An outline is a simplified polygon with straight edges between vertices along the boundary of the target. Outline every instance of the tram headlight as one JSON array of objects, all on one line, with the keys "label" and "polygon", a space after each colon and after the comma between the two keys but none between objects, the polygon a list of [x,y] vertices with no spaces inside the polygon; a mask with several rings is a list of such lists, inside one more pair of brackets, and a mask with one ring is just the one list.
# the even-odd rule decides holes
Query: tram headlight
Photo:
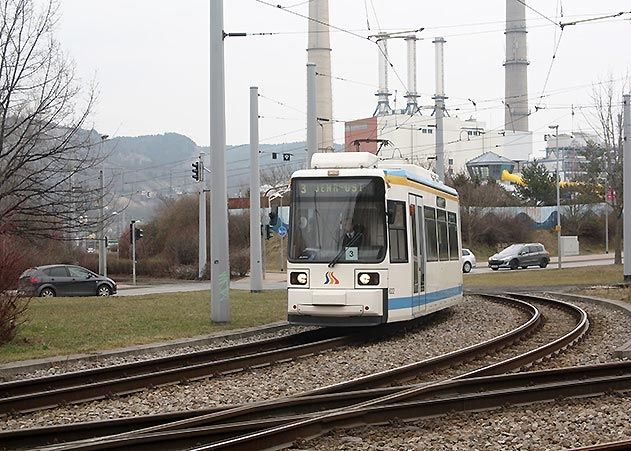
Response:
[{"label": "tram headlight", "polygon": [[359,273],[358,276],[358,283],[361,285],[378,285],[379,283],[379,274],[377,273]]},{"label": "tram headlight", "polygon": [[307,285],[308,281],[308,277],[306,273],[304,272],[292,272],[290,275],[290,281],[292,285]]}]

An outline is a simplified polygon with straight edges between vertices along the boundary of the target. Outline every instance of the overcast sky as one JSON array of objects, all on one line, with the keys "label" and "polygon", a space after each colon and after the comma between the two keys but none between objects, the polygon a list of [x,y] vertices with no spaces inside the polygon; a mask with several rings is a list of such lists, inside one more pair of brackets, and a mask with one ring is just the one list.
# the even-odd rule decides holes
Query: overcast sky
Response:
[{"label": "overcast sky", "polygon": [[[199,145],[209,145],[208,83],[209,71],[209,19],[208,0],[169,1],[165,0],[60,0],[62,16],[57,37],[76,65],[78,75],[85,81],[96,80],[100,96],[92,117],[94,128],[113,137],[176,132],[189,136]],[[488,129],[501,129],[503,125],[505,0],[445,0],[441,2],[410,0],[330,0],[330,24],[364,36],[383,30],[406,30],[424,27],[418,46],[418,87],[423,105],[431,104],[434,87],[434,59],[433,36],[445,36],[445,87],[448,110],[466,119],[472,115],[487,122]],[[530,109],[537,105],[545,108],[531,115],[530,128],[535,133],[544,134],[549,124],[559,124],[561,131],[589,130],[591,84],[611,78],[622,80],[631,70],[631,15],[565,27],[542,99],[541,95],[560,31],[544,15],[555,22],[589,18],[631,10],[629,0],[587,1],[528,0],[528,5],[538,12],[527,9]],[[260,99],[260,137],[268,143],[305,140],[307,20],[252,0],[224,0],[224,27],[227,32],[272,32],[276,35],[229,38],[225,40],[227,144],[240,144],[249,140],[249,86],[259,86]],[[349,81],[333,80],[333,115],[341,121],[371,116],[376,105],[377,49],[369,40],[331,29],[333,75]],[[395,71],[390,72],[390,91],[397,90],[398,107],[404,105],[405,88],[398,78],[406,81],[405,41],[390,41],[390,54]],[[301,14],[308,15],[308,1],[273,1]],[[335,128],[335,140],[343,143],[343,125]],[[477,113],[469,100],[477,102]]]}]

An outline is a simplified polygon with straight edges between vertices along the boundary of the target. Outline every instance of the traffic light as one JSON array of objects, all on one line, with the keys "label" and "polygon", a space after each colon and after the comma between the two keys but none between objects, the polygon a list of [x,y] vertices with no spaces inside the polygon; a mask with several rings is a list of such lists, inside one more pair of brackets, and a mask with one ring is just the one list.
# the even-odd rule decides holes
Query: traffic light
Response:
[{"label": "traffic light", "polygon": [[134,230],[135,234],[135,241],[137,241],[142,238],[143,238],[143,230],[139,228],[135,228]]},{"label": "traffic light", "polygon": [[131,222],[129,227],[130,229],[129,237],[130,241],[130,244],[133,244],[134,225],[134,222]]},{"label": "traffic light", "polygon": [[272,235],[272,230],[270,225],[265,225],[265,239],[267,240],[271,239]]},{"label": "traffic light", "polygon": [[272,152],[272,159],[277,159],[277,154],[278,156],[277,152]]},{"label": "traffic light", "polygon": [[200,168],[200,163],[201,162],[197,161],[193,163],[192,164],[192,178],[197,181],[201,181],[200,174],[201,173]]}]

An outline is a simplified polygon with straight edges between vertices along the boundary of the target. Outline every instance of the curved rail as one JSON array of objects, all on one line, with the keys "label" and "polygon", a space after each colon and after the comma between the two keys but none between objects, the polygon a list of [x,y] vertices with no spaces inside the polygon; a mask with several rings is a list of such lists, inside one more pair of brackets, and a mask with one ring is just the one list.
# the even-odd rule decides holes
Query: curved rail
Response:
[{"label": "curved rail", "polygon": [[349,344],[357,340],[359,335],[347,335],[339,336],[339,332],[323,329],[318,329],[287,336],[188,354],[183,354],[107,367],[62,374],[54,376],[13,381],[0,384],[0,414],[14,411],[19,412],[26,412],[68,403],[99,399],[114,394],[129,393],[141,390],[149,386],[161,385],[195,379],[286,359],[330,349]]},{"label": "curved rail", "polygon": [[[68,444],[68,449],[93,449],[125,447],[133,447],[138,449],[156,447],[156,440],[160,440],[160,447],[169,447],[166,442],[172,443],[175,447],[196,445],[200,440],[204,442],[215,441],[211,448],[228,446],[246,449],[256,449],[261,446],[283,446],[285,436],[308,437],[314,429],[323,432],[338,424],[336,418],[362,418],[361,411],[374,412],[385,406],[402,404],[436,395],[441,390],[446,390],[445,383],[452,383],[451,387],[462,387],[475,376],[493,374],[524,366],[559,351],[579,339],[589,325],[586,314],[570,304],[534,297],[529,299],[547,303],[572,312],[577,321],[576,327],[569,333],[551,343],[520,355],[466,374],[442,383],[347,392],[350,388],[357,389],[368,386],[377,386],[397,380],[405,380],[418,375],[419,371],[441,368],[458,361],[467,360],[495,349],[500,349],[533,331],[541,321],[538,309],[522,300],[502,297],[502,302],[516,303],[531,313],[531,318],[517,329],[487,342],[450,353],[451,357],[442,356],[355,380],[304,393],[296,397],[231,408],[206,414],[193,418],[185,418],[166,425],[159,425],[112,437]],[[475,377],[488,385],[494,383],[490,378]],[[510,375],[516,381],[526,372]],[[242,434],[247,434],[239,438],[230,438]],[[62,445],[57,449],[67,449]],[[323,410],[329,412],[316,413]]]}]

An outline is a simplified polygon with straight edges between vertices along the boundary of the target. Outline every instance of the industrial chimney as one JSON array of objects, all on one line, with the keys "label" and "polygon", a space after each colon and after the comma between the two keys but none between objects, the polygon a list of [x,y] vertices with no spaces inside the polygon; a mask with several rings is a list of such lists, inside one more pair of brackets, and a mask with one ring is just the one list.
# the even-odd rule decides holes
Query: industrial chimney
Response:
[{"label": "industrial chimney", "polygon": [[517,0],[506,0],[506,59],[504,64],[505,70],[505,131],[520,131],[527,132],[529,128],[528,117],[529,112],[528,103],[527,70],[529,63],[527,57],[527,33],[525,15],[525,3]]},{"label": "industrial chimney", "polygon": [[379,33],[376,37],[378,56],[379,84],[377,93],[375,94],[378,98],[377,108],[373,114],[377,116],[391,114],[393,110],[390,108],[388,96],[392,95],[388,92],[388,51],[387,42],[389,35],[385,33]]},{"label": "industrial chimney", "polygon": [[419,111],[417,103],[417,98],[420,96],[417,94],[416,77],[417,73],[416,60],[416,42],[418,38],[414,35],[404,37],[407,44],[407,61],[408,65],[407,70],[407,75],[408,91],[405,96],[407,103],[405,114],[414,114]]},{"label": "industrial chimney", "polygon": [[309,4],[309,17],[313,20],[309,20],[308,31],[308,62],[316,64],[316,72],[321,75],[316,76],[316,114],[319,123],[317,144],[320,152],[334,151],[333,140],[332,90],[331,83],[331,54],[329,28],[324,24],[329,24],[329,7],[328,0],[312,0]]}]

